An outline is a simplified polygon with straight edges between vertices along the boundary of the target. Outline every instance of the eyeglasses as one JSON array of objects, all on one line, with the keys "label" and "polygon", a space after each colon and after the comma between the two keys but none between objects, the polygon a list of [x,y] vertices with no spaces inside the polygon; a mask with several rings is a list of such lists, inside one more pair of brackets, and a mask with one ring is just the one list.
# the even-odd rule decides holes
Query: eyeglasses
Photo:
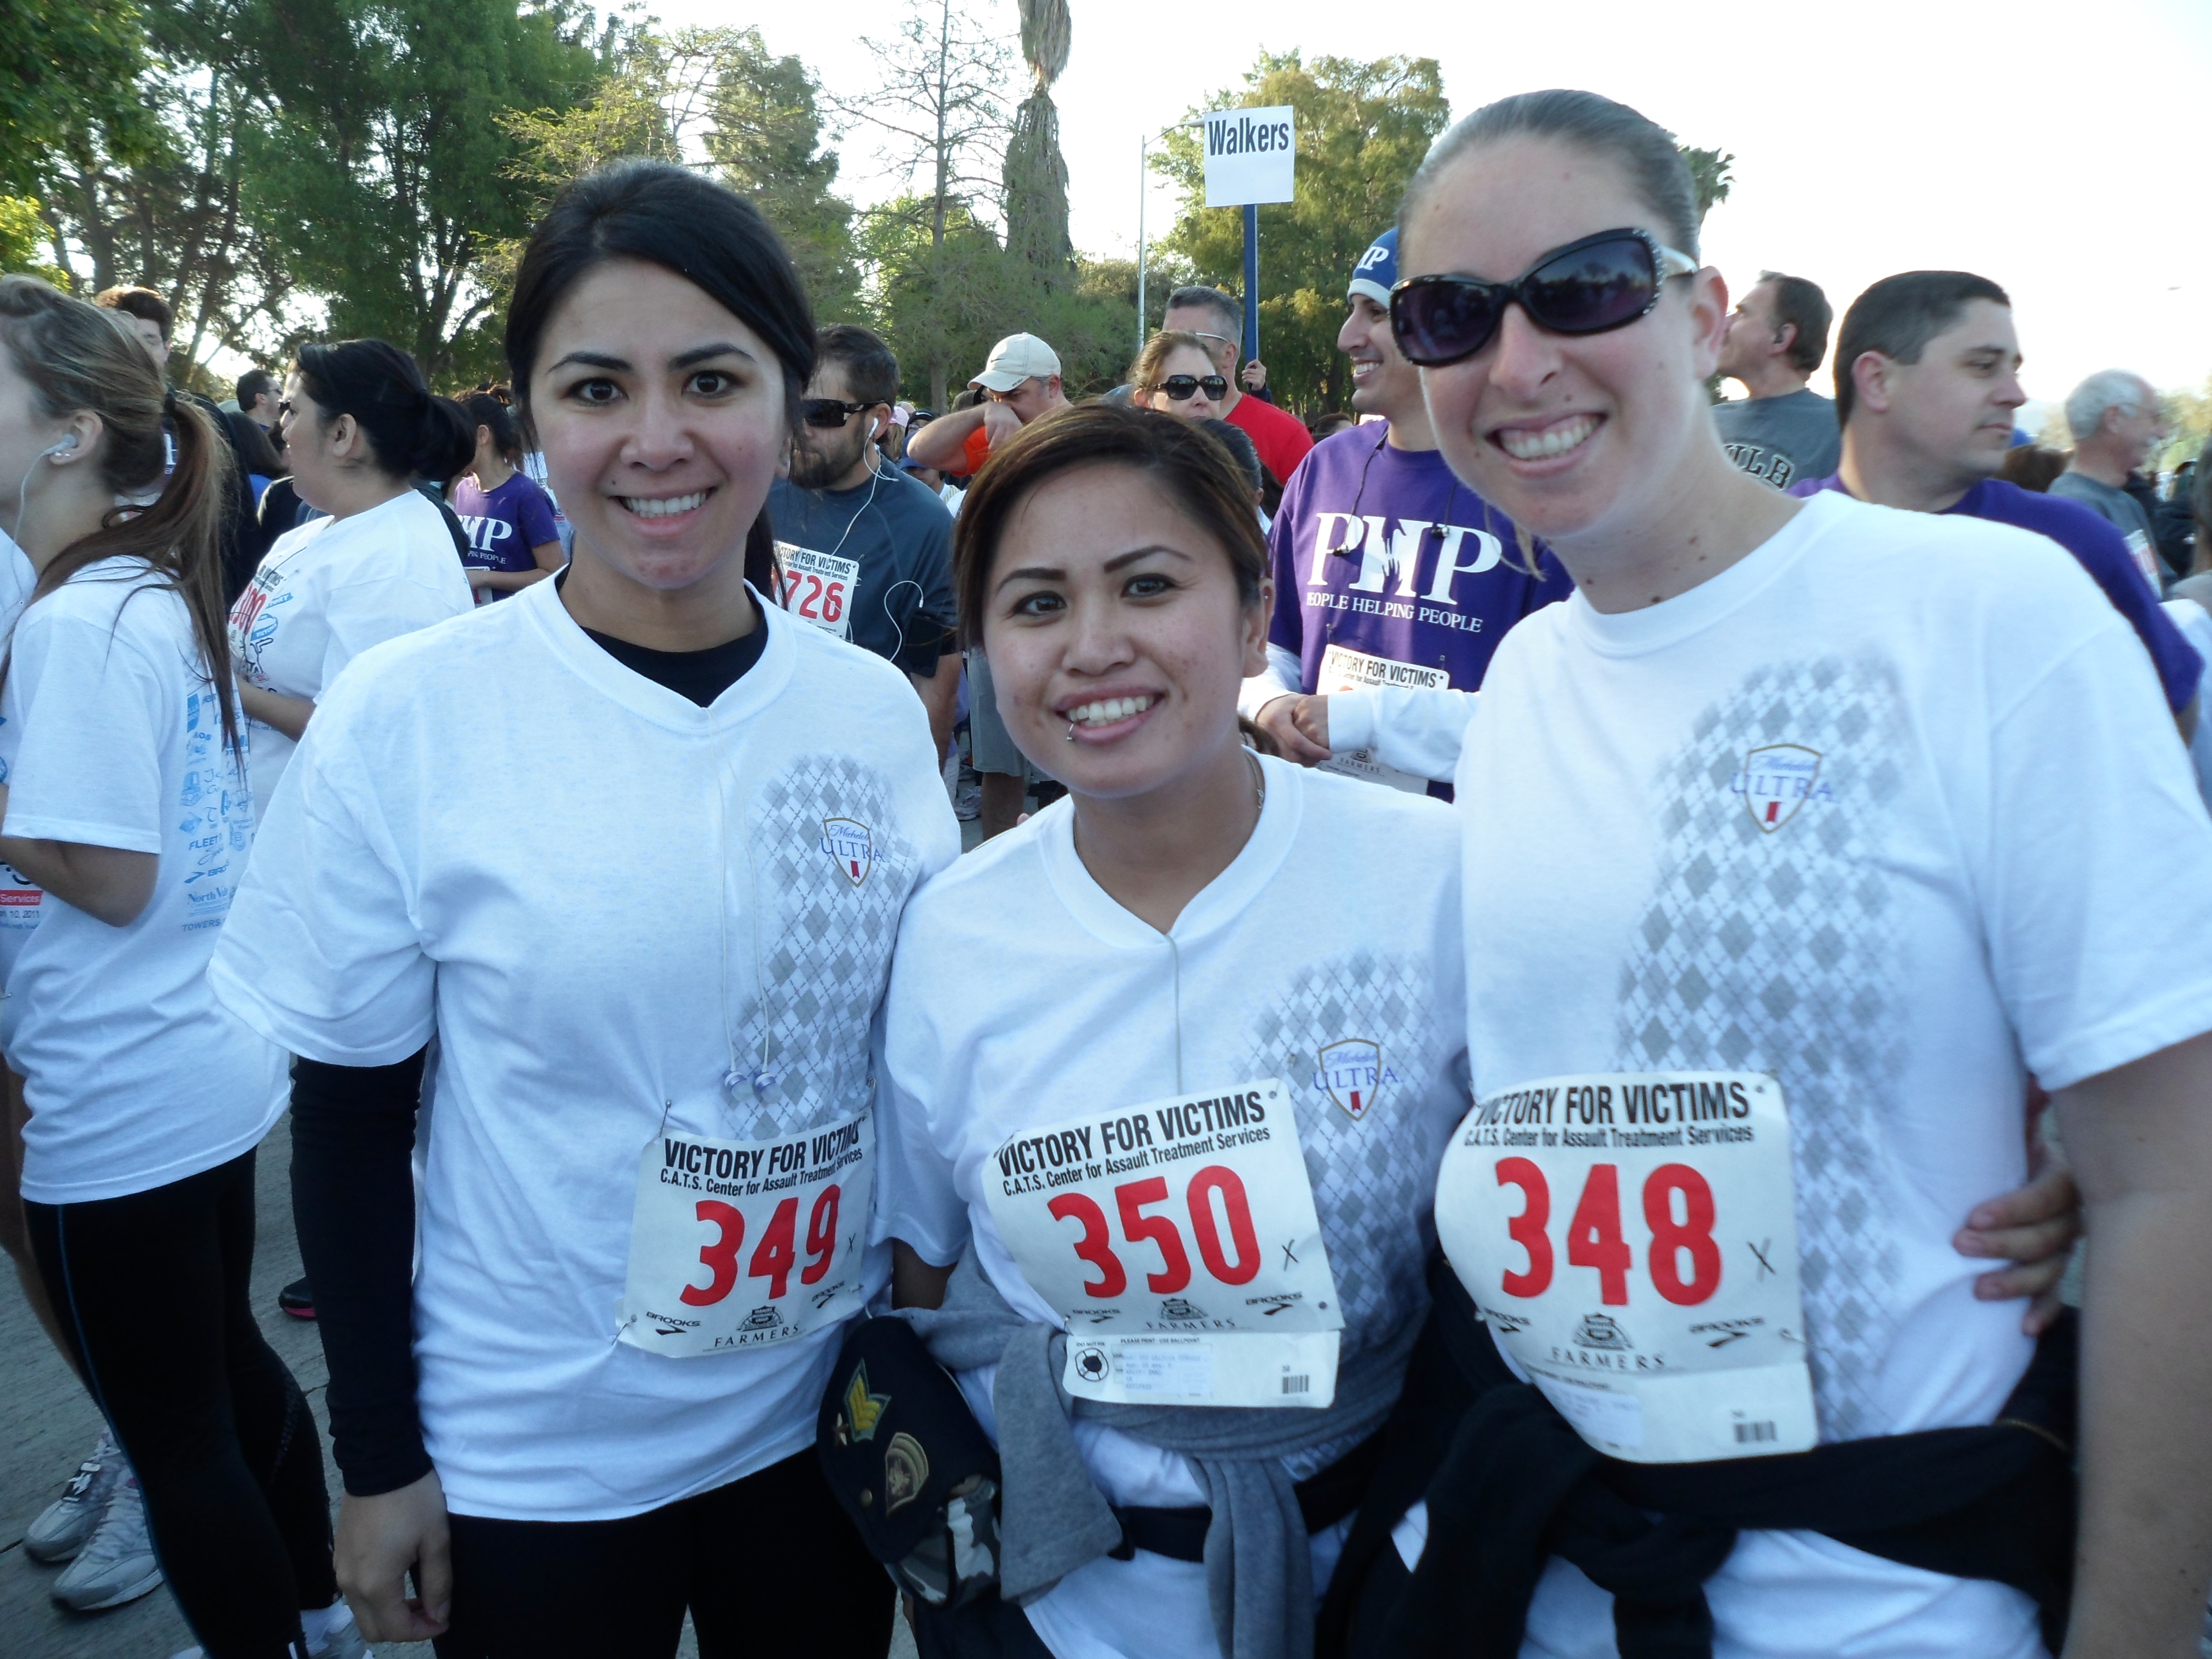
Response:
[{"label": "eyeglasses", "polygon": [[1241,347],[1241,342],[1234,338],[1201,331],[1187,331],[1199,339],[1215,342],[1235,348]]},{"label": "eyeglasses", "polygon": [[1188,401],[1201,388],[1209,399],[1217,402],[1224,397],[1228,387],[1228,380],[1219,375],[1196,377],[1186,374],[1169,376],[1160,382],[1157,389],[1176,402]]},{"label": "eyeglasses", "polygon": [[1482,350],[1496,336],[1508,306],[1518,303],[1533,323],[1552,333],[1573,336],[1597,334],[1626,326],[1654,309],[1668,278],[1695,273],[1698,263],[1640,229],[1623,228],[1602,232],[1550,251],[1512,283],[1494,283],[1460,275],[1425,275],[1403,280],[1391,291],[1391,327],[1403,357],[1417,366],[1435,368],[1456,363]]},{"label": "eyeglasses", "polygon": [[276,405],[276,414],[279,423],[289,418],[295,412],[295,406],[291,399],[280,399]]},{"label": "eyeglasses", "polygon": [[872,403],[866,401],[847,403],[828,398],[809,398],[802,400],[800,406],[801,417],[806,426],[820,429],[837,429],[845,426],[849,417],[875,406]]}]

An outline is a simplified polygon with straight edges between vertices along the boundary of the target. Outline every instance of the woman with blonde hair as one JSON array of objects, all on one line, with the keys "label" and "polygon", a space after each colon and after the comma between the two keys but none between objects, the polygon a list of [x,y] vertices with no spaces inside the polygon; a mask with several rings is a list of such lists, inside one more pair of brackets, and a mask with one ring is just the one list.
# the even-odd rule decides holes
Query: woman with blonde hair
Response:
[{"label": "woman with blonde hair", "polygon": [[1228,380],[1215,368],[1199,335],[1180,331],[1163,331],[1152,336],[1128,370],[1132,405],[1164,411],[1192,421],[1220,418],[1229,390]]}]

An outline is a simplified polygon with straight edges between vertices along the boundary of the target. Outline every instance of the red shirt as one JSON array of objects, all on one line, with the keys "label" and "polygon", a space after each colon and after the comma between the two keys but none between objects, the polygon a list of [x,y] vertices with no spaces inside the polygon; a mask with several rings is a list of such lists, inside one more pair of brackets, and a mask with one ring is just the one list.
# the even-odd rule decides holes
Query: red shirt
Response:
[{"label": "red shirt", "polygon": [[1305,426],[1291,414],[1249,395],[1242,395],[1226,418],[1249,435],[1262,463],[1279,484],[1286,483],[1300,462],[1315,445]]}]

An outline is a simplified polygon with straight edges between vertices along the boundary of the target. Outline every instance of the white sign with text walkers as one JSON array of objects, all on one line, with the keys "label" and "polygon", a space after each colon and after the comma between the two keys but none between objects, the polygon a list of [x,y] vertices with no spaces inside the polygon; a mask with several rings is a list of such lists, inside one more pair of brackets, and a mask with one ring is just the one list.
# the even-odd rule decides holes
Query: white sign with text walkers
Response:
[{"label": "white sign with text walkers", "polygon": [[1222,110],[1203,116],[1203,134],[1206,204],[1208,208],[1292,201],[1295,153],[1294,112],[1291,106]]}]

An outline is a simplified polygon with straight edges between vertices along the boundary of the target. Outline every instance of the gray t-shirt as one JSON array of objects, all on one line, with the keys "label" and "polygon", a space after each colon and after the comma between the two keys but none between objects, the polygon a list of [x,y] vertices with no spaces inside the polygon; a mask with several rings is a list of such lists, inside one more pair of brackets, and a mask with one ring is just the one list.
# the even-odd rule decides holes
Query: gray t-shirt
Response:
[{"label": "gray t-shirt", "polygon": [[1782,396],[1723,403],[1714,406],[1714,418],[1722,441],[1730,458],[1739,468],[1784,490],[1796,482],[1824,480],[1837,471],[1840,459],[1840,435],[1833,401],[1806,388]]},{"label": "gray t-shirt", "polygon": [[784,606],[796,616],[925,678],[933,675],[942,657],[954,652],[957,611],[951,577],[951,518],[941,501],[920,480],[881,463],[869,483],[848,490],[808,490],[780,477],[772,484],[769,500],[785,580]]},{"label": "gray t-shirt", "polygon": [[2051,485],[2048,493],[2072,499],[2091,508],[2117,527],[2154,594],[2160,592],[2172,574],[2164,569],[2148,517],[2139,502],[2127,492],[2070,470],[2061,474]]}]

